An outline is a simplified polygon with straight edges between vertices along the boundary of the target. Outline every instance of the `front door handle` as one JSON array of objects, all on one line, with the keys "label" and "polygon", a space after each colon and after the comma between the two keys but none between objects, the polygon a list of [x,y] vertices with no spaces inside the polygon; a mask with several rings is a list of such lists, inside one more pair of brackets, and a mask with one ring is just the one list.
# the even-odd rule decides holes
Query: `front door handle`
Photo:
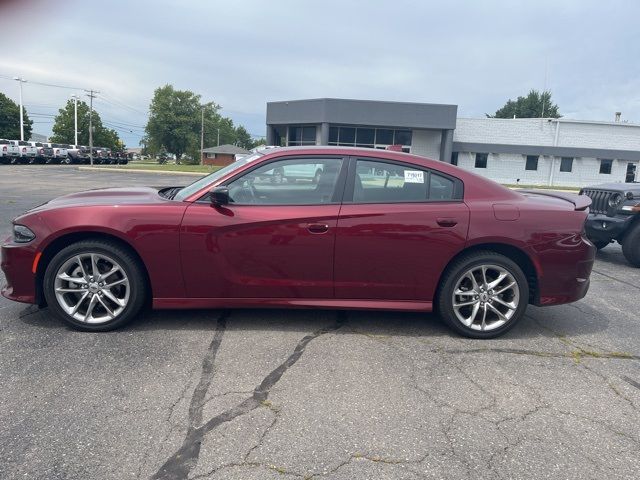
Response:
[{"label": "front door handle", "polygon": [[438,224],[439,225],[443,227],[453,227],[458,224],[457,219],[449,217],[440,217],[436,219],[436,220]]},{"label": "front door handle", "polygon": [[327,224],[313,223],[307,225],[307,229],[310,233],[315,234],[322,234],[327,233],[329,229],[329,225]]}]

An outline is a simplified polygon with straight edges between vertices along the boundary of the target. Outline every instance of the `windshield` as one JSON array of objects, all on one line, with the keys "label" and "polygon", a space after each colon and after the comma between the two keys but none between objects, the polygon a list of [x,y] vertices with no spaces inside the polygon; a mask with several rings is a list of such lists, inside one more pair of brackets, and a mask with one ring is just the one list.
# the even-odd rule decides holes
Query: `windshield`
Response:
[{"label": "windshield", "polygon": [[193,194],[207,185],[212,183],[238,168],[257,159],[263,155],[262,153],[256,153],[242,158],[200,179],[179,191],[174,198],[176,200],[181,201]]}]

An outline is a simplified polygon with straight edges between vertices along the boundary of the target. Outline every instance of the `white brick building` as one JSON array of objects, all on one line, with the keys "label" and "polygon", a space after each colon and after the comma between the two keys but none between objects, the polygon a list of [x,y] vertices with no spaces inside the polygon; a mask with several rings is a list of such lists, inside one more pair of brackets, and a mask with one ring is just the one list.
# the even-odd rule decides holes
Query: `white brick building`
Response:
[{"label": "white brick building", "polygon": [[564,119],[525,119],[457,118],[457,105],[452,105],[332,99],[318,99],[267,103],[267,144],[272,145],[337,145],[376,148],[386,148],[392,145],[415,154],[453,163],[504,184],[571,186],[583,186],[596,183],[634,181],[640,157],[640,125],[617,122],[595,122]]},{"label": "white brick building", "polygon": [[596,183],[629,181],[633,179],[640,159],[640,125],[617,122],[593,122],[564,119],[522,119],[458,118],[454,135],[452,161],[461,167],[486,176],[502,183],[515,184],[570,186],[582,186]]}]

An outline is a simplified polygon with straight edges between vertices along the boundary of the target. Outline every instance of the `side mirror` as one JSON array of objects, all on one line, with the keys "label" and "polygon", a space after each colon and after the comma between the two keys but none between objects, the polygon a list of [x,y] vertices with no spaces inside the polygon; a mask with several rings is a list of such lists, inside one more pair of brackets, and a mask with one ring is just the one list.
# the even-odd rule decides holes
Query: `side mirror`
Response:
[{"label": "side mirror", "polygon": [[211,204],[215,206],[228,205],[230,202],[229,193],[229,189],[223,185],[218,187],[214,187],[210,192],[210,198]]}]

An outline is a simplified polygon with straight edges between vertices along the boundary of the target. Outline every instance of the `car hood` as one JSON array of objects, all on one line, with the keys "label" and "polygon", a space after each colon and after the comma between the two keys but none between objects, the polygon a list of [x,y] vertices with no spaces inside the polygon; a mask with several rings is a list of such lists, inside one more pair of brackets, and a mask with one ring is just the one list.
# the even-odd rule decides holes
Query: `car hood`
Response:
[{"label": "car hood", "polygon": [[112,188],[91,190],[74,193],[58,197],[46,203],[32,209],[28,211],[30,212],[68,207],[100,205],[124,205],[159,204],[168,201],[159,195],[160,187],[138,187],[132,188],[128,188]]}]

